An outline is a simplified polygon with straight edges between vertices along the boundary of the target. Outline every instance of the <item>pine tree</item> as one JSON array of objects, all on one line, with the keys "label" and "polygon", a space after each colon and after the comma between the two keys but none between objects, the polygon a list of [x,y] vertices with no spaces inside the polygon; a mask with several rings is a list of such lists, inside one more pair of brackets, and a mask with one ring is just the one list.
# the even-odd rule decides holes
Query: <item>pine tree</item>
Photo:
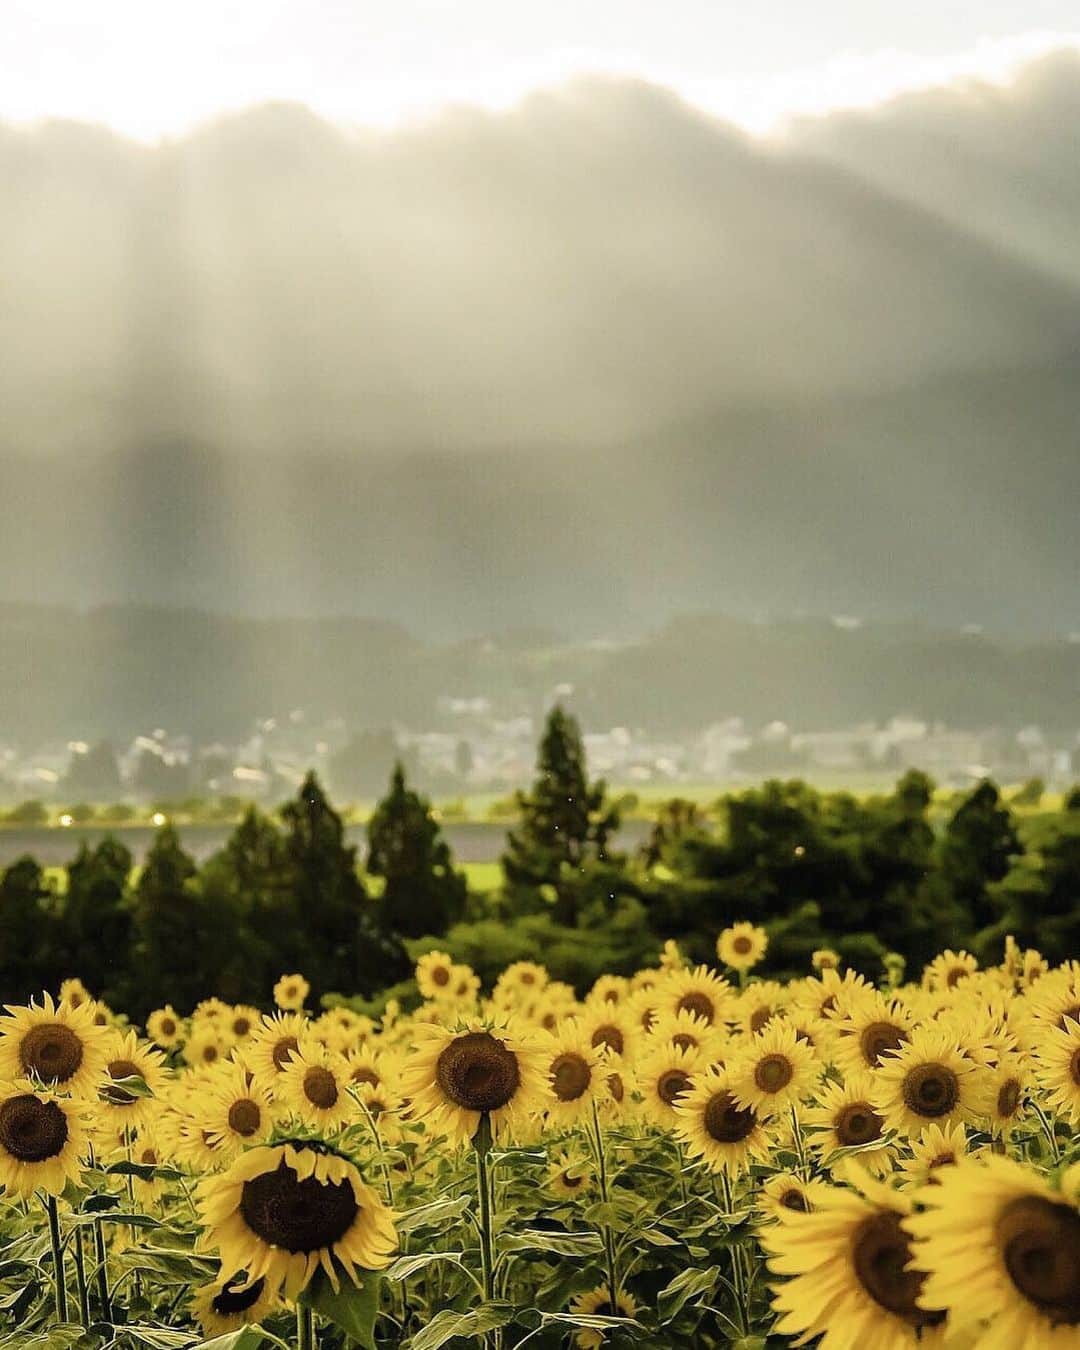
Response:
[{"label": "pine tree", "polygon": [[55,918],[51,908],[53,894],[46,884],[42,868],[33,857],[23,856],[11,864],[0,882],[0,1003],[21,1003],[45,990],[58,988],[58,973],[52,966]]},{"label": "pine tree", "polygon": [[128,958],[131,918],[126,902],[126,887],[132,864],[132,854],[117,840],[107,835],[93,850],[84,842],[79,853],[67,869],[67,883],[58,936],[63,976],[79,976],[94,994],[109,1001],[121,999],[123,974]]},{"label": "pine tree", "polygon": [[577,721],[557,705],[550,711],[539,747],[538,774],[531,792],[515,796],[522,817],[518,828],[509,833],[502,864],[509,888],[551,888],[555,897],[553,915],[558,922],[575,926],[582,902],[581,888],[593,864],[619,865],[622,859],[608,854],[608,841],[619,825],[618,807],[608,801],[604,781],[588,782],[585,751]]},{"label": "pine tree", "polygon": [[181,1009],[190,1009],[212,987],[216,992],[219,955],[232,947],[221,916],[211,913],[195,880],[197,873],[195,861],[182,849],[178,835],[171,824],[160,828],[146,857],[133,897],[131,985],[127,1003],[134,1015],[142,1018],[153,1008],[167,1002]]},{"label": "pine tree", "polygon": [[964,799],[947,825],[941,846],[940,863],[942,876],[955,897],[971,916],[971,922],[976,930],[992,925],[999,916],[1000,907],[996,902],[991,888],[1005,878],[1014,859],[1024,852],[1011,812],[1002,802],[996,784],[985,779]]},{"label": "pine tree", "polygon": [[407,788],[402,764],[395,767],[387,795],[378,805],[368,825],[369,849],[366,871],[385,880],[381,903],[383,921],[392,931],[411,938],[427,935],[441,936],[463,916],[467,891],[465,877],[454,869],[452,854],[427,799]]},{"label": "pine tree", "polygon": [[284,826],[284,878],[289,888],[293,909],[292,937],[295,956],[289,967],[301,970],[311,982],[314,999],[327,992],[360,992],[366,996],[406,975],[410,965],[401,944],[386,931],[377,908],[368,898],[357,869],[356,848],[345,845],[342,818],[333,810],[314,774],[309,772],[296,798],[281,809]]}]

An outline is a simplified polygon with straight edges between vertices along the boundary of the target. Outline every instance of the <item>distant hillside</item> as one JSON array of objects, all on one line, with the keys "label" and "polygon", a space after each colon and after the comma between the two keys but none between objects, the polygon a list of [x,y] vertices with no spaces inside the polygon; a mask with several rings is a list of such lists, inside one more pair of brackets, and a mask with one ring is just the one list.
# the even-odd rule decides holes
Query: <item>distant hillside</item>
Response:
[{"label": "distant hillside", "polygon": [[159,609],[116,608],[85,613],[36,607],[0,607],[5,657],[0,666],[0,739],[25,746],[66,737],[126,736],[158,726],[204,738],[244,736],[256,717],[280,716],[301,707],[313,718],[341,717],[352,727],[450,725],[439,696],[489,698],[495,715],[542,712],[566,683],[574,687],[569,700],[588,728],[605,729],[619,724],[673,732],[693,731],[722,718],[740,716],[757,725],[777,717],[802,728],[833,727],[905,713],[962,727],[1042,725],[1068,731],[1080,727],[1080,644],[1063,641],[1021,644],[921,627],[872,624],[852,629],[824,620],[761,624],[721,617],[685,617],[633,645],[568,644],[522,634],[444,645],[420,642],[396,626],[369,620],[249,620]]}]

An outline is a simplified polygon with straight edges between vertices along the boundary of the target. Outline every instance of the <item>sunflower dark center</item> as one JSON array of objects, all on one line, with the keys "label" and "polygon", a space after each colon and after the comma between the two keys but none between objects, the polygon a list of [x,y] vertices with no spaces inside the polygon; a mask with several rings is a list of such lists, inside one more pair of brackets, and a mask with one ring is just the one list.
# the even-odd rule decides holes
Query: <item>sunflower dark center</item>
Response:
[{"label": "sunflower dark center", "polygon": [[34,1095],[26,1094],[7,1099],[0,1107],[0,1143],[9,1155],[21,1162],[39,1163],[58,1156],[63,1150],[68,1138],[67,1118],[57,1103],[50,1101],[42,1101]]},{"label": "sunflower dark center", "polygon": [[435,966],[431,972],[431,979],[434,984],[441,987],[448,985],[451,977],[448,969],[444,966]]},{"label": "sunflower dark center", "polygon": [[435,1074],[438,1086],[445,1096],[456,1105],[469,1111],[488,1112],[500,1109],[512,1100],[520,1085],[520,1071],[516,1055],[488,1031],[478,1031],[462,1034],[448,1044],[438,1057]]},{"label": "sunflower dark center", "polygon": [[760,1091],[772,1094],[780,1091],[790,1084],[794,1075],[794,1068],[787,1056],[779,1053],[773,1053],[763,1056],[756,1066],[754,1073],[754,1081]]},{"label": "sunflower dark center", "polygon": [[669,1069],[661,1073],[657,1079],[656,1090],[660,1099],[668,1105],[674,1104],[692,1085],[689,1075],[681,1069]]},{"label": "sunflower dark center", "polygon": [[922,1117],[938,1118],[948,1115],[956,1106],[959,1100],[959,1080],[955,1072],[946,1065],[932,1062],[914,1066],[904,1077],[902,1088],[903,1099],[909,1110]]},{"label": "sunflower dark center", "polygon": [[865,1062],[874,1068],[879,1067],[885,1054],[899,1049],[908,1039],[906,1032],[901,1028],[890,1022],[880,1021],[869,1024],[860,1034],[860,1049]]},{"label": "sunflower dark center", "polygon": [[946,986],[953,989],[961,980],[968,977],[970,973],[966,967],[956,966],[949,969],[946,976]]},{"label": "sunflower dark center", "polygon": [[579,1054],[568,1052],[559,1055],[552,1064],[551,1069],[552,1086],[556,1096],[561,1102],[577,1101],[589,1088],[592,1074],[588,1062]]},{"label": "sunflower dark center", "polygon": [[353,1070],[351,1077],[352,1082],[366,1084],[375,1087],[380,1086],[380,1080],[378,1075],[373,1069],[366,1067],[359,1067]]},{"label": "sunflower dark center", "polygon": [[875,1112],[868,1102],[853,1102],[844,1106],[835,1119],[835,1132],[842,1148],[862,1145],[881,1137],[883,1126],[882,1117]]},{"label": "sunflower dark center", "polygon": [[1035,1196],[1027,1196],[1013,1201],[1003,1209],[996,1222],[996,1237],[1006,1269],[1017,1290],[1055,1325],[1080,1326],[1080,1215],[1069,1206]]},{"label": "sunflower dark center", "polygon": [[751,1015],[749,1024],[751,1032],[755,1034],[764,1028],[772,1019],[773,1014],[771,1008],[767,1006],[762,1006],[755,1009]]},{"label": "sunflower dark center", "polygon": [[254,1135],[260,1127],[262,1118],[260,1106],[254,1100],[244,1098],[234,1101],[230,1106],[227,1119],[230,1129],[235,1133],[245,1138]]},{"label": "sunflower dark center", "polygon": [[623,1081],[621,1075],[613,1073],[607,1076],[607,1082],[608,1090],[613,1100],[617,1103],[621,1103],[624,1099],[625,1091]]},{"label": "sunflower dark center", "polygon": [[139,1160],[143,1165],[152,1166],[156,1165],[158,1161],[157,1153],[155,1149],[148,1147],[140,1151]]},{"label": "sunflower dark center", "polygon": [[315,1106],[321,1109],[330,1109],[336,1105],[339,1097],[336,1079],[330,1071],[321,1066],[313,1066],[306,1071],[303,1081],[303,1092],[307,1099]]},{"label": "sunflower dark center", "polygon": [[1080,1049],[1077,1049],[1072,1055],[1069,1066],[1069,1072],[1074,1084],[1080,1087]]},{"label": "sunflower dark center", "polygon": [[671,1044],[684,1052],[696,1048],[700,1042],[694,1037],[685,1033],[679,1033],[671,1036]]},{"label": "sunflower dark center", "polygon": [[625,1039],[621,1029],[613,1024],[604,1024],[596,1028],[591,1038],[591,1045],[595,1048],[606,1047],[616,1054],[622,1055],[625,1045]]},{"label": "sunflower dark center", "polygon": [[1004,1082],[999,1089],[996,1102],[996,1114],[1001,1117],[1006,1118],[1010,1117],[1016,1112],[1020,1102],[1021,1094],[1021,1087],[1017,1079],[1011,1078]]},{"label": "sunflower dark center", "polygon": [[279,1072],[284,1069],[293,1055],[299,1049],[297,1037],[289,1035],[281,1038],[275,1043],[272,1054],[273,1060],[276,1068]]},{"label": "sunflower dark center", "polygon": [[[107,1066],[108,1075],[114,1082],[129,1078],[140,1077],[139,1067],[131,1060],[121,1059],[112,1061]],[[136,1102],[136,1096],[124,1089],[116,1086],[104,1086],[101,1091],[101,1096],[112,1105],[119,1106],[129,1106]]]},{"label": "sunflower dark center", "polygon": [[748,937],[741,935],[734,939],[733,944],[733,950],[740,955],[745,955],[750,953],[754,946]]},{"label": "sunflower dark center", "polygon": [[1056,1023],[1057,1029],[1064,1031],[1068,1029],[1067,1024],[1069,1020],[1074,1020],[1080,1022],[1080,1004],[1075,1004],[1068,1007],[1063,1010],[1058,1018]]},{"label": "sunflower dark center", "polygon": [[678,1002],[676,1012],[686,1011],[697,1017],[701,1018],[707,1023],[711,1025],[714,1019],[714,1009],[712,1001],[706,994],[699,992],[692,992],[683,996]]},{"label": "sunflower dark center", "polygon": [[219,1055],[218,1048],[215,1044],[209,1043],[202,1049],[202,1058],[205,1063],[212,1063],[216,1061]]},{"label": "sunflower dark center", "polygon": [[567,1187],[571,1189],[575,1189],[583,1184],[584,1179],[584,1175],[577,1175],[564,1171],[561,1175],[562,1182]]},{"label": "sunflower dark center", "polygon": [[704,1114],[704,1127],[708,1135],[719,1144],[734,1144],[745,1140],[753,1131],[757,1122],[754,1110],[739,1108],[730,1093],[723,1091],[712,1096],[706,1106]]},{"label": "sunflower dark center", "polygon": [[77,1034],[63,1023],[44,1023],[32,1027],[19,1042],[19,1057],[24,1073],[35,1076],[44,1082],[65,1083],[77,1073],[83,1061],[83,1043]]},{"label": "sunflower dark center", "polygon": [[225,1287],[213,1297],[211,1302],[212,1310],[220,1316],[236,1315],[246,1311],[255,1305],[261,1296],[264,1288],[264,1279],[260,1277],[246,1287],[237,1288],[245,1278],[242,1273],[233,1277]]},{"label": "sunflower dark center", "polygon": [[161,1020],[160,1025],[160,1030],[165,1036],[172,1037],[177,1032],[177,1026],[174,1020],[166,1017]]},{"label": "sunflower dark center", "polygon": [[904,1269],[911,1258],[909,1241],[901,1226],[900,1215],[891,1211],[882,1211],[867,1218],[859,1224],[853,1235],[852,1258],[855,1273],[864,1290],[882,1307],[915,1328],[941,1323],[944,1313],[926,1311],[916,1305],[925,1277],[923,1273]]},{"label": "sunflower dark center", "polygon": [[334,1246],[347,1232],[360,1211],[349,1181],[334,1183],[321,1181],[314,1176],[299,1180],[295,1171],[283,1159],[275,1171],[262,1174],[244,1183],[238,1210],[249,1229],[266,1243],[292,1253],[313,1251]]},{"label": "sunflower dark center", "polygon": [[799,1212],[807,1213],[811,1209],[804,1193],[796,1188],[791,1188],[781,1196],[780,1203],[782,1207]]},{"label": "sunflower dark center", "polygon": [[234,1019],[232,1026],[233,1032],[237,1037],[245,1037],[249,1034],[251,1027],[250,1021],[247,1017],[241,1016]]}]

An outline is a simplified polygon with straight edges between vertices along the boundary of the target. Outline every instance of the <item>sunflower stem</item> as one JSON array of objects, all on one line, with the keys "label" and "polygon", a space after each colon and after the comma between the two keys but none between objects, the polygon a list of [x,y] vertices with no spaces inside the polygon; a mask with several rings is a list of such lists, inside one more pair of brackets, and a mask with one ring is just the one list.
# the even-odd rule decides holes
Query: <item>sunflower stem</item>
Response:
[{"label": "sunflower stem", "polygon": [[801,1129],[796,1106],[792,1102],[791,1109],[791,1119],[794,1143],[797,1157],[800,1176],[805,1181],[810,1181],[810,1172],[807,1161]]},{"label": "sunflower stem", "polygon": [[101,1305],[102,1318],[107,1322],[112,1322],[112,1308],[108,1282],[107,1257],[102,1221],[98,1220],[94,1222],[95,1252],[97,1267],[97,1278],[98,1294]]},{"label": "sunflower stem", "polygon": [[[598,1171],[598,1177],[601,1200],[606,1209],[609,1199],[608,1179],[603,1135],[596,1104],[595,1098],[592,1103],[592,1115],[593,1135]],[[602,1226],[602,1234],[605,1251],[610,1305],[614,1313],[617,1306],[617,1285],[616,1262],[613,1235],[610,1223],[606,1219]]]},{"label": "sunflower stem", "polygon": [[308,1303],[299,1302],[297,1306],[296,1316],[297,1324],[297,1344],[298,1350],[313,1350],[315,1344],[314,1329],[314,1315],[312,1307]]},{"label": "sunflower stem", "polygon": [[84,1327],[90,1327],[90,1318],[89,1295],[86,1273],[83,1240],[83,1230],[81,1225],[77,1225],[75,1229],[74,1255],[80,1310],[80,1319]]},{"label": "sunflower stem", "polygon": [[68,1307],[64,1260],[61,1239],[57,1201],[54,1196],[50,1195],[45,1198],[45,1207],[47,1211],[53,1262],[54,1289],[56,1316],[59,1323],[66,1323],[68,1319]]},{"label": "sunflower stem", "polygon": [[[737,1244],[732,1243],[730,1250],[731,1260],[732,1282],[736,1291],[737,1311],[739,1322],[743,1335],[746,1335],[749,1322],[749,1311],[746,1305],[746,1291],[741,1251]],[[734,1210],[734,1205],[730,1178],[726,1168],[722,1168],[720,1174],[724,1205],[729,1227]]]},{"label": "sunflower stem", "polygon": [[[483,1296],[485,1304],[493,1300],[493,1245],[491,1192],[490,1187],[489,1162],[492,1140],[490,1114],[483,1112],[473,1141],[476,1164],[476,1172],[479,1214],[480,1253]],[[482,1338],[483,1345],[489,1343],[486,1332]]]}]

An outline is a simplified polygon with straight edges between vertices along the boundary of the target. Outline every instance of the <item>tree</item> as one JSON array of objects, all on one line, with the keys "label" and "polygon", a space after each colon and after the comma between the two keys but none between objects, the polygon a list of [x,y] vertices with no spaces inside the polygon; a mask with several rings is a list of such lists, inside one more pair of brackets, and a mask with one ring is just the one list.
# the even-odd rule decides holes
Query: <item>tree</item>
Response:
[{"label": "tree", "polygon": [[699,837],[705,833],[705,824],[701,810],[693,800],[675,797],[660,804],[649,837],[639,852],[644,865],[648,870],[660,864],[670,865],[677,860],[678,853],[689,839]]},{"label": "tree", "polygon": [[580,881],[589,862],[618,865],[622,859],[608,854],[608,840],[620,824],[618,808],[608,801],[604,781],[588,782],[584,748],[577,721],[557,705],[550,711],[539,747],[538,775],[530,792],[516,794],[521,824],[509,833],[501,865],[510,888],[549,889],[554,898],[553,916],[556,922],[575,927],[581,902]]},{"label": "tree", "polygon": [[452,854],[427,799],[407,788],[404,770],[400,762],[395,767],[387,795],[378,805],[368,825],[369,850],[366,871],[385,880],[381,903],[383,922],[392,930],[408,938],[442,934],[464,914],[467,889],[465,877],[454,869]]},{"label": "tree", "polygon": [[410,964],[401,943],[386,931],[378,907],[369,900],[358,874],[355,847],[345,846],[342,820],[330,805],[314,773],[308,773],[296,798],[281,809],[285,830],[283,849],[283,878],[289,890],[293,920],[284,933],[296,957],[292,964],[309,978],[315,999],[323,993],[357,991],[366,996],[406,975]]},{"label": "tree", "polygon": [[47,885],[41,866],[31,856],[22,856],[8,868],[0,882],[0,991],[4,1003],[23,1003],[47,989],[56,989],[62,977],[53,965],[55,916],[52,910],[53,894]]},{"label": "tree", "polygon": [[942,878],[952,894],[971,917],[971,923],[976,930],[993,925],[1001,911],[991,888],[1005,878],[1014,859],[1020,856],[1024,850],[1009,809],[1002,803],[998,789],[991,780],[983,780],[962,801],[947,825],[940,847],[940,865]]},{"label": "tree", "polygon": [[405,762],[411,777],[416,777],[416,758],[403,753],[394,732],[389,729],[368,729],[354,733],[346,744],[331,756],[329,764],[329,778],[333,791],[348,798],[374,798],[383,788],[396,762]]},{"label": "tree", "polygon": [[115,1000],[123,996],[122,980],[128,960],[130,934],[130,913],[125,903],[127,882],[132,866],[132,857],[128,849],[113,837],[107,836],[93,849],[85,842],[67,870],[67,883],[58,936],[64,976],[79,976],[94,994],[107,1000]]},{"label": "tree", "polygon": [[178,835],[172,825],[164,825],[156,834],[135,888],[132,909],[132,951],[130,1009],[139,1019],[166,1001],[186,1011],[204,997],[207,989],[219,989],[218,972],[222,955],[231,951],[236,935],[204,899],[196,881],[197,869],[193,859],[182,849]]}]

